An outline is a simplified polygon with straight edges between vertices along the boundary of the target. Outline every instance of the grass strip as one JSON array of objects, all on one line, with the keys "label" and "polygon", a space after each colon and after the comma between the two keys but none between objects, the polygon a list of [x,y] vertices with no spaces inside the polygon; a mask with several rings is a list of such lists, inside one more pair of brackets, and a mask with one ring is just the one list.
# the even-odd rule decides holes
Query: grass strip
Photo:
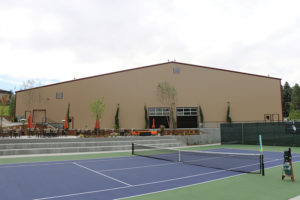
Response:
[{"label": "grass strip", "polygon": [[130,156],[131,154],[131,152],[117,152],[115,153],[101,153],[97,154],[97,153],[90,154],[86,154],[66,155],[59,155],[43,156],[23,157],[22,157],[0,158],[0,164],[9,164],[24,163],[43,162],[59,161],[78,160],[95,159],[102,158],[119,157]]}]

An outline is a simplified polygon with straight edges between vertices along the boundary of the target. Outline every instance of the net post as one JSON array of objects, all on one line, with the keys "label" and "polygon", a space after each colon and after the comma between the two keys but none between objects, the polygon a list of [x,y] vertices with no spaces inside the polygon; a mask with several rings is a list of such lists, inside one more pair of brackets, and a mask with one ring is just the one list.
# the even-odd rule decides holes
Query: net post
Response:
[{"label": "net post", "polygon": [[179,152],[178,162],[181,162],[181,151],[179,149],[178,154]]},{"label": "net post", "polygon": [[264,164],[264,156],[262,153],[260,156],[260,170],[263,177],[265,175]]},{"label": "net post", "polygon": [[132,155],[134,155],[134,143],[132,143]]}]

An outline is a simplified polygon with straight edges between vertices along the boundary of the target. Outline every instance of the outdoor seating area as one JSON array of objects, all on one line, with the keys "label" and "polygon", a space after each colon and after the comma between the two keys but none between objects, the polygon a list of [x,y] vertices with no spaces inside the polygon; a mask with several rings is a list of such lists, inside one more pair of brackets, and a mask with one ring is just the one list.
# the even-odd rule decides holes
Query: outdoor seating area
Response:
[{"label": "outdoor seating area", "polygon": [[128,136],[132,135],[129,133],[134,129],[126,130],[122,129],[118,130],[112,129],[97,129],[99,130],[93,129],[95,130],[89,129],[63,129],[51,127],[47,127],[37,126],[35,128],[11,127],[3,128],[3,129],[0,133],[0,137],[5,138],[3,137],[15,138],[26,137],[48,138],[53,137],[74,136],[81,137],[79,138],[100,137],[109,137],[124,136]]},{"label": "outdoor seating area", "polygon": [[26,136],[31,137],[31,136],[40,137],[53,137],[64,136],[66,135],[66,131],[61,129],[57,129],[47,128],[43,129],[37,128],[29,128],[25,129],[19,128],[7,128],[0,132],[0,136],[3,137],[17,138],[22,136]]},{"label": "outdoor seating area", "polygon": [[2,133],[0,130],[0,137],[5,138],[3,137],[15,138],[26,137],[48,138],[53,137],[76,136],[80,138],[99,137],[106,137],[129,136],[145,136],[168,135],[197,135],[206,133],[197,129],[164,129],[163,132],[159,129],[139,130],[141,129],[66,129],[50,127],[36,126],[33,128],[29,128],[20,126],[14,127],[9,127],[3,128]]}]

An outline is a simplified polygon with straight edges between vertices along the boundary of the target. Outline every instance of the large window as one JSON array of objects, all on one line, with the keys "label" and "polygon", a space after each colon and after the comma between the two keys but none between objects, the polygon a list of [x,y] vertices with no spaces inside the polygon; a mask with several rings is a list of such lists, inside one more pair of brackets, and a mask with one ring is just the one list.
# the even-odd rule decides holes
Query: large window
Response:
[{"label": "large window", "polygon": [[197,128],[198,126],[198,112],[197,107],[179,107],[176,109],[177,123],[177,128]]},{"label": "large window", "polygon": [[149,108],[149,116],[169,116],[169,108],[157,108],[153,107],[155,108]]},{"label": "large window", "polygon": [[196,116],[198,115],[197,108],[195,107],[178,107],[177,110],[177,116]]}]

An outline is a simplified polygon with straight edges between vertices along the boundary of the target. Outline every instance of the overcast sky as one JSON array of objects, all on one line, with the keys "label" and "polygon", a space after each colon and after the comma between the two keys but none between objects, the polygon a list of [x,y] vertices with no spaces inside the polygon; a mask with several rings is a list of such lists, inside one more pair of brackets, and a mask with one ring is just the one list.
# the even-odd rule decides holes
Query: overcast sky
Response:
[{"label": "overcast sky", "polygon": [[47,84],[116,71],[165,62],[169,59],[180,62],[213,67],[281,78],[283,84],[286,80],[292,85],[300,82],[300,0],[195,0],[46,0],[0,0],[0,89],[11,90],[19,90],[22,82],[33,79],[42,84]]}]

